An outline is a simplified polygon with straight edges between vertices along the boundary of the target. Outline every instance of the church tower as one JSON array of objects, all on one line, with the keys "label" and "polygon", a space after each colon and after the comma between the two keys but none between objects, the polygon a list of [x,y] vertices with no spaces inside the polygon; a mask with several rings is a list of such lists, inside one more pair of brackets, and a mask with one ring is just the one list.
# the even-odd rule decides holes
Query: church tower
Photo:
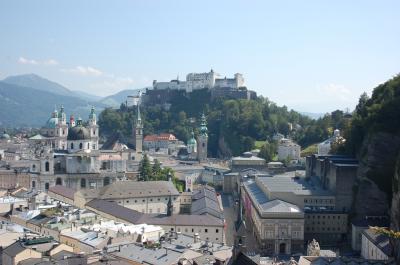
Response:
[{"label": "church tower", "polygon": [[98,149],[99,131],[99,127],[97,124],[97,117],[96,115],[94,106],[92,106],[91,111],[89,115],[89,119],[88,121],[89,125],[89,129],[88,127],[90,133],[91,143],[92,147],[90,147],[94,150]]},{"label": "church tower", "polygon": [[207,153],[208,137],[208,133],[206,117],[205,118],[204,112],[201,117],[200,132],[198,136],[197,143],[197,158],[199,162],[204,162],[207,158]]},{"label": "church tower", "polygon": [[138,103],[137,108],[137,120],[135,126],[135,145],[136,153],[142,153],[143,137],[143,126],[140,113],[140,108]]}]

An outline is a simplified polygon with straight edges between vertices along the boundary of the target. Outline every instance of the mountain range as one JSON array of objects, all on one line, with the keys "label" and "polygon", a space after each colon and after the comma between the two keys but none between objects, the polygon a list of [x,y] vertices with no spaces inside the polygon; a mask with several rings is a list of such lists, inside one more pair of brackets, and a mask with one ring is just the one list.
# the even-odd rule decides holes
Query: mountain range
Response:
[{"label": "mountain range", "polygon": [[119,107],[121,103],[125,101],[128,95],[136,95],[139,90],[135,89],[124,90],[112,95],[103,98],[81,91],[73,91],[55,82],[46,79],[35,74],[27,74],[23,75],[9,76],[0,82],[0,120],[0,126],[8,126],[12,127],[19,126],[42,126],[50,117],[51,112],[55,110],[55,105],[59,108],[62,103],[68,115],[73,114],[86,119],[90,111],[91,106],[95,106],[97,113],[101,112],[105,107]]}]

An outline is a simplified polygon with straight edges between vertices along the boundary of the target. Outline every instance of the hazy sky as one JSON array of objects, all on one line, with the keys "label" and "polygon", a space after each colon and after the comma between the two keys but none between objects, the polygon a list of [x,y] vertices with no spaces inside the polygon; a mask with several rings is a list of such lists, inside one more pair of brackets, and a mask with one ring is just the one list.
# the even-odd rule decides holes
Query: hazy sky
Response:
[{"label": "hazy sky", "polygon": [[370,92],[373,87],[400,72],[400,1],[246,1],[188,1],[147,0],[139,1],[59,1],[4,1],[0,3],[0,78],[16,74],[35,73],[66,86],[73,90],[80,90],[105,96],[127,88],[139,88],[152,85],[152,80],[167,81],[179,75],[183,80],[188,72],[207,72],[212,68],[223,76],[231,76],[237,72],[243,73],[248,87],[278,103],[300,111],[323,112],[354,107],[362,91]]}]

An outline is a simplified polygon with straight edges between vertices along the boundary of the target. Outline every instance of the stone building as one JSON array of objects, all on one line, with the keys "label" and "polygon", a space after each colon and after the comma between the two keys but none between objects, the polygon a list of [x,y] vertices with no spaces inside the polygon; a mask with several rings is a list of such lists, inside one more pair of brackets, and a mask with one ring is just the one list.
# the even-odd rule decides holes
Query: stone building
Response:
[{"label": "stone building", "polygon": [[246,223],[251,224],[251,228],[258,245],[262,252],[268,255],[287,254],[298,253],[303,251],[304,232],[304,213],[297,205],[278,199],[269,199],[257,184],[253,180],[244,183],[241,195],[242,207],[243,215],[246,220]]},{"label": "stone building", "polygon": [[290,139],[285,138],[278,141],[278,159],[282,161],[287,159],[292,160],[298,160],[300,159],[301,147]]}]

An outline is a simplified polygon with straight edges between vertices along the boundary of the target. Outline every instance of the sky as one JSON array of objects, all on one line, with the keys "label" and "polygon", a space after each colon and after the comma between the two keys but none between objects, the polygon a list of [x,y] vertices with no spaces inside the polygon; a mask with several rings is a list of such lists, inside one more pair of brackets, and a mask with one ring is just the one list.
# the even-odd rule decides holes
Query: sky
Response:
[{"label": "sky", "polygon": [[0,79],[13,75],[34,73],[61,84],[72,90],[79,90],[102,96],[109,95],[124,89],[141,88],[152,85],[153,80],[168,81],[178,76],[182,81],[189,72],[208,72],[211,68],[223,76],[232,77],[236,72],[243,73],[247,87],[277,103],[299,111],[321,113],[332,111],[336,109],[353,109],[364,90],[370,94],[373,88],[400,72],[400,1],[311,1],[253,1],[249,0],[171,1],[167,0],[119,1],[44,0],[38,1],[1,0],[0,5]]}]

